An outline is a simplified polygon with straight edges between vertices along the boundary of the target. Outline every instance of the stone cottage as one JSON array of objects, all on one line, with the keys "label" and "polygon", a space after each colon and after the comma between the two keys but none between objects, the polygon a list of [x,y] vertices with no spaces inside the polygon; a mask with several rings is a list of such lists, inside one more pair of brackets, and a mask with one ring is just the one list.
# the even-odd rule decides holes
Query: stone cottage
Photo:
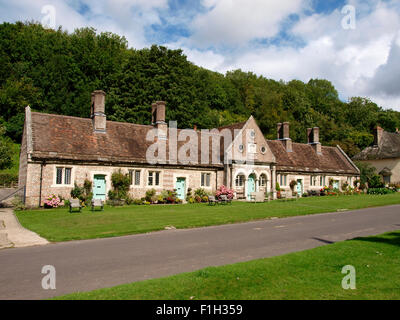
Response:
[{"label": "stone cottage", "polygon": [[149,188],[158,191],[175,189],[179,198],[184,199],[188,189],[204,188],[207,192],[215,192],[219,186],[225,185],[234,189],[236,198],[249,199],[251,192],[262,191],[276,197],[275,187],[277,180],[282,187],[287,187],[291,180],[296,180],[296,190],[300,194],[307,190],[320,188],[328,183],[328,179],[334,178],[339,189],[343,181],[352,181],[360,175],[358,169],[339,147],[323,147],[319,142],[319,128],[309,129],[309,144],[293,143],[289,136],[289,123],[278,124],[278,141],[267,141],[252,116],[245,122],[210,130],[184,129],[177,129],[177,124],[173,122],[167,124],[165,120],[165,102],[159,101],[152,105],[152,125],[144,125],[107,121],[105,110],[105,92],[96,90],[92,95],[90,119],[33,112],[27,107],[25,113],[25,122],[20,155],[19,185],[26,186],[26,205],[31,206],[40,206],[46,198],[53,194],[68,198],[75,182],[81,186],[86,178],[93,182],[94,198],[106,199],[108,191],[112,189],[111,180],[112,173],[119,169],[130,175],[131,181],[130,193],[133,198],[141,198]]},{"label": "stone cottage", "polygon": [[376,168],[376,173],[380,175],[385,184],[396,183],[400,183],[400,133],[398,129],[394,132],[388,132],[378,126],[374,132],[374,141],[373,145],[369,146],[353,157],[354,160],[367,163]]}]

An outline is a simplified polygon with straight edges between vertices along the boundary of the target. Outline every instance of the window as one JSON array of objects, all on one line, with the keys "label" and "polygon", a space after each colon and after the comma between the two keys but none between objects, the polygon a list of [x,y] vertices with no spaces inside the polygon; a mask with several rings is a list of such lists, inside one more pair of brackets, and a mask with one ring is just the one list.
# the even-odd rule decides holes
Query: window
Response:
[{"label": "window", "polygon": [[267,179],[265,174],[263,174],[260,176],[259,183],[261,187],[265,187],[267,183]]},{"label": "window", "polygon": [[140,179],[141,171],[139,170],[130,170],[129,173],[130,181],[130,185],[140,186]]},{"label": "window", "polygon": [[317,176],[310,176],[310,185],[312,186],[316,186],[317,184]]},{"label": "window", "polygon": [[287,175],[285,175],[281,174],[280,177],[280,186],[287,186]]},{"label": "window", "polygon": [[64,184],[67,185],[71,184],[71,175],[72,169],[70,168],[65,168],[65,173]]},{"label": "window", "polygon": [[209,173],[201,173],[201,186],[204,187],[210,187],[210,182],[211,174]]},{"label": "window", "polygon": [[72,168],[57,167],[56,170],[56,184],[59,185],[69,185],[71,184]]},{"label": "window", "polygon": [[149,171],[148,176],[148,186],[159,186],[160,184],[160,172],[153,171]]},{"label": "window", "polygon": [[241,143],[238,148],[240,152],[243,152],[244,151],[244,147]]},{"label": "window", "polygon": [[62,178],[63,172],[63,168],[57,168],[56,171],[57,169],[56,174],[56,184],[62,184]]},{"label": "window", "polygon": [[265,146],[262,146],[261,149],[261,153],[264,154],[265,154],[266,150]]},{"label": "window", "polygon": [[236,178],[236,187],[242,187],[244,185],[244,181],[245,179],[244,175],[238,175]]},{"label": "window", "polygon": [[320,186],[325,186],[325,176],[320,176]]}]

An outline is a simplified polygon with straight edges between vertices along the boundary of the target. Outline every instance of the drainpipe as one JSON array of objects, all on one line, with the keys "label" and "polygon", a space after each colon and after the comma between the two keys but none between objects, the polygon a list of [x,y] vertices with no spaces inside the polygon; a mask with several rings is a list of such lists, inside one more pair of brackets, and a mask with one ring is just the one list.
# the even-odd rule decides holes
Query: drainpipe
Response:
[{"label": "drainpipe", "polygon": [[45,161],[42,161],[41,165],[40,178],[40,182],[39,197],[39,207],[41,207],[41,203],[42,189],[43,172],[43,168],[45,165]]}]

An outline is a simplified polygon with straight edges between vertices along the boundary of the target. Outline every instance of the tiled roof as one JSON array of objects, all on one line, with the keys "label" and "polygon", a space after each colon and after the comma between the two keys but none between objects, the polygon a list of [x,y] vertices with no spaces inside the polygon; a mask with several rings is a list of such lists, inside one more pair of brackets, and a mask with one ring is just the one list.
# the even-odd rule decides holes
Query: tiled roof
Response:
[{"label": "tiled roof", "polygon": [[[37,158],[56,159],[63,159],[85,161],[96,161],[113,162],[146,163],[146,152],[153,142],[145,140],[147,135],[150,130],[154,129],[154,126],[108,121],[107,126],[106,133],[95,133],[91,119],[32,112],[33,156]],[[222,127],[217,129],[231,129],[233,134],[234,129],[240,129],[245,123]],[[199,164],[201,161],[201,144],[199,141],[198,148]],[[187,142],[178,142],[178,149]],[[212,163],[212,155],[210,151],[209,158],[209,163]],[[169,153],[169,145],[167,139],[167,158]],[[219,164],[207,165],[221,167],[223,162]],[[221,162],[223,159],[223,149],[220,152]],[[178,135],[182,131],[178,129]],[[202,135],[198,134],[199,140]],[[210,146],[211,144],[211,133],[210,136]],[[223,141],[220,145],[223,147]]]},{"label": "tiled roof", "polygon": [[312,146],[308,144],[293,143],[292,152],[287,152],[281,141],[277,140],[268,140],[268,144],[276,158],[277,170],[288,171],[298,171],[314,173],[322,172],[358,174],[358,171],[345,156],[339,148],[322,146],[322,154],[318,155],[314,150]]},{"label": "tiled roof", "polygon": [[381,159],[400,158],[400,133],[394,133],[383,131],[380,139],[378,145],[368,147],[363,150],[352,159],[356,160],[374,160]]}]

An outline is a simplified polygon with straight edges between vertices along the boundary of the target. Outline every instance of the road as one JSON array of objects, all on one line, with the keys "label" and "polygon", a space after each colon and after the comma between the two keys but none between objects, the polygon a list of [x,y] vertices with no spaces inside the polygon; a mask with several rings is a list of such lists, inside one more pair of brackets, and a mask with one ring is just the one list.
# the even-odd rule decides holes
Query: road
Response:
[{"label": "road", "polygon": [[[169,230],[145,234],[112,238],[65,242],[34,247],[6,249],[0,251],[0,299],[42,299],[74,292],[90,290],[197,270],[207,266],[217,266],[304,250],[360,236],[373,235],[400,229],[400,205],[392,206],[279,219],[273,219],[244,223],[193,229],[177,230]],[[44,265],[53,265],[56,270],[56,290],[44,290],[41,285],[44,276],[41,272]]]}]

